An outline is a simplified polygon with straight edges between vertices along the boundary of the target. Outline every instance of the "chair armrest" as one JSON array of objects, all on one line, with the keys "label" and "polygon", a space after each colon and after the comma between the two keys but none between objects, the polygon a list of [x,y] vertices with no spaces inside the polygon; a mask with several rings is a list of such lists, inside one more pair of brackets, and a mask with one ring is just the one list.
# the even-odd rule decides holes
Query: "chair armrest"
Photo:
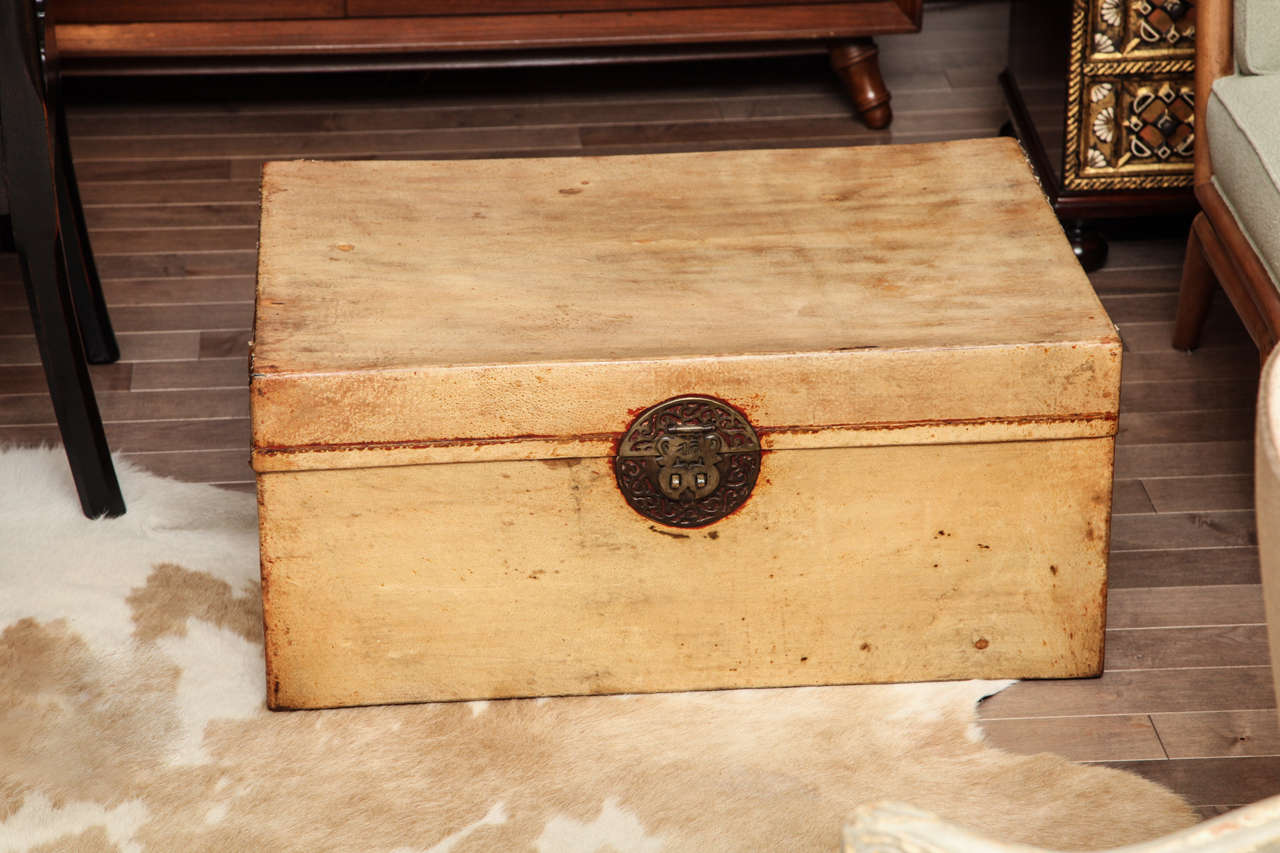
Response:
[{"label": "chair armrest", "polygon": [[1194,154],[1195,169],[1194,182],[1197,186],[1208,183],[1212,176],[1205,119],[1210,90],[1214,81],[1220,77],[1234,73],[1233,47],[1233,0],[1201,0],[1196,7],[1195,131],[1196,139]]}]

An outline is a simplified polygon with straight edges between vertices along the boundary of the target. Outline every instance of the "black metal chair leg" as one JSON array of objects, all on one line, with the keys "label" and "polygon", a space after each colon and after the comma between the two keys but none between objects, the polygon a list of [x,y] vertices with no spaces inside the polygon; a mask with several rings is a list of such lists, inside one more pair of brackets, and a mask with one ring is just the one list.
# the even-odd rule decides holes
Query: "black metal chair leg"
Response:
[{"label": "black metal chair leg", "polygon": [[111,363],[119,360],[119,350],[111,324],[84,219],[64,124],[60,115],[57,119],[55,172],[64,253],[68,277],[86,355],[89,362],[96,364]]}]

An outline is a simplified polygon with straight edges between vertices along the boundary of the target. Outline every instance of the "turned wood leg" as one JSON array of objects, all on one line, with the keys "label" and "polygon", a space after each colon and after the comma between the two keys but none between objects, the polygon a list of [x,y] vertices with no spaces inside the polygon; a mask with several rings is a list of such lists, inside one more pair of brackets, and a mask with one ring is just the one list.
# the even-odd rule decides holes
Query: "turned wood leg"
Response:
[{"label": "turned wood leg", "polygon": [[1090,226],[1084,220],[1072,220],[1064,225],[1066,235],[1077,258],[1086,272],[1096,271],[1105,263],[1108,252],[1108,245],[1098,230]]},{"label": "turned wood leg", "polygon": [[1197,232],[1197,226],[1203,226],[1204,214],[1198,214],[1188,236],[1176,311],[1172,346],[1178,349],[1189,350],[1196,348],[1217,284],[1217,280],[1207,262],[1201,240]]},{"label": "turned wood leg", "polygon": [[853,101],[855,108],[867,126],[873,129],[887,128],[892,119],[890,95],[881,75],[878,63],[878,50],[872,38],[864,38],[830,47],[830,59],[833,70],[839,75]]}]

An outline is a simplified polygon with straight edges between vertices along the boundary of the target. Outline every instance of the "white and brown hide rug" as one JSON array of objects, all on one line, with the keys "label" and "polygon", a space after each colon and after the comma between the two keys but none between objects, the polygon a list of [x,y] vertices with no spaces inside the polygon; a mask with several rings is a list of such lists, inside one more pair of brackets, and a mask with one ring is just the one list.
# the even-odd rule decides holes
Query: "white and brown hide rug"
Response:
[{"label": "white and brown hide rug", "polygon": [[0,851],[378,851],[405,853],[480,851],[834,851],[846,816],[868,800],[900,800],[997,838],[1060,848],[1100,848],[1148,839],[1195,822],[1191,811],[1174,794],[1137,776],[1048,756],[1018,756],[985,746],[975,723],[975,704],[1006,683],[964,682],[441,704],[275,713],[265,710],[254,499],[250,494],[170,481],[119,464],[128,513],[115,521],[82,518],[61,450],[8,450],[0,459]]}]

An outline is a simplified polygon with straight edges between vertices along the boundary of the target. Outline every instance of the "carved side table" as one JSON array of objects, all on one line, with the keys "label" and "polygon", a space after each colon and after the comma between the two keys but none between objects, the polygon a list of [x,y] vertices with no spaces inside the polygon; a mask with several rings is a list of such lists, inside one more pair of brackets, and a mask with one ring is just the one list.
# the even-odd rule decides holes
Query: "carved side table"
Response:
[{"label": "carved side table", "polygon": [[1090,224],[1090,220],[1192,212],[1196,206],[1191,192],[1193,160],[1195,0],[1014,0],[1011,9],[1009,65],[999,77],[1011,118],[1005,129],[1019,138],[1085,269],[1094,269],[1105,263],[1106,243]]}]

